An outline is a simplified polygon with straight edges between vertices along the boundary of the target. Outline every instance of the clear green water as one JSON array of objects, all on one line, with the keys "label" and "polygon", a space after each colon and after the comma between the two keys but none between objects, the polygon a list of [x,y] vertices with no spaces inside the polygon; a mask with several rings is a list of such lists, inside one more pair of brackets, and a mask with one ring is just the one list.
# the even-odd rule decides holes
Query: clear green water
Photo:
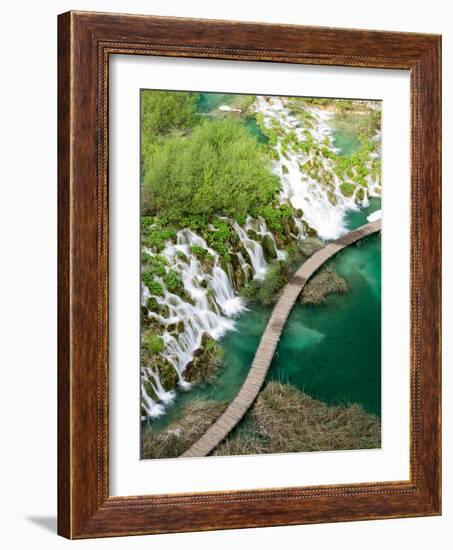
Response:
[{"label": "clear green water", "polygon": [[[346,248],[329,262],[348,282],[349,294],[328,296],[326,303],[321,305],[296,305],[288,320],[266,379],[288,382],[309,394],[330,404],[349,403],[359,403],[369,412],[381,415],[381,248],[380,236],[373,235],[355,245]],[[193,388],[190,392],[179,392],[174,403],[166,415],[153,422],[153,430],[161,430],[178,416],[185,405],[194,399],[229,401],[237,394],[247,374],[260,339],[272,311],[271,307],[253,306],[236,320],[236,330],[227,334],[220,342],[225,352],[223,364],[215,384],[207,384]],[[364,224],[368,215],[381,207],[380,199],[371,199],[369,207],[359,211],[350,212],[347,217],[347,227],[352,229]],[[353,151],[356,144],[352,143],[347,131],[336,144],[341,145],[343,154]],[[201,94],[217,98],[207,98],[205,104],[210,103],[212,109],[226,102],[223,94]]]},{"label": "clear green water", "polygon": [[206,384],[195,387],[188,392],[179,391],[176,399],[167,414],[153,421],[153,429],[158,430],[163,429],[174,419],[178,417],[181,410],[187,403],[197,399],[223,401],[231,401],[238,392],[247,374],[253,359],[262,334],[265,328],[272,309],[264,306],[256,306],[240,316],[236,322],[236,330],[228,333],[221,341],[224,352],[223,366],[220,370],[215,384]]},{"label": "clear green water", "polygon": [[198,111],[204,113],[208,113],[216,109],[221,105],[228,105],[235,99],[235,94],[208,93],[200,93],[198,97],[197,105]]},{"label": "clear green water", "polygon": [[[216,111],[221,105],[230,105],[237,98],[236,94],[204,93],[200,93],[198,97],[197,106],[198,111],[206,115],[219,115]],[[255,137],[258,143],[267,143],[268,139],[266,135],[262,133],[256,121],[255,117],[242,115],[244,124],[254,138]],[[228,113],[223,113],[219,116],[228,116]],[[237,117],[237,112],[233,116]]]},{"label": "clear green water", "polygon": [[358,151],[360,147],[360,142],[357,135],[357,124],[360,120],[360,116],[352,114],[344,114],[339,117],[334,118],[332,123],[333,129],[334,146],[340,149],[339,155],[344,156],[348,156],[352,155]]},{"label": "clear green water", "polygon": [[369,206],[365,208],[355,211],[349,212],[346,221],[347,228],[352,230],[361,226],[367,223],[367,217],[372,213],[381,209],[381,198],[373,197],[369,201]]},{"label": "clear green water", "polygon": [[371,236],[362,242],[343,251],[329,263],[348,281],[350,292],[346,295],[328,295],[325,305],[296,305],[290,314],[268,374],[268,379],[291,383],[308,394],[329,403],[360,403],[367,411],[380,415],[381,403],[380,365],[381,361],[380,335],[381,331],[381,295],[380,236]]},{"label": "clear green water", "polygon": [[259,143],[268,143],[269,139],[268,138],[265,134],[263,134],[256,121],[255,117],[247,117],[244,121],[244,123],[246,127],[252,135],[256,138]]}]

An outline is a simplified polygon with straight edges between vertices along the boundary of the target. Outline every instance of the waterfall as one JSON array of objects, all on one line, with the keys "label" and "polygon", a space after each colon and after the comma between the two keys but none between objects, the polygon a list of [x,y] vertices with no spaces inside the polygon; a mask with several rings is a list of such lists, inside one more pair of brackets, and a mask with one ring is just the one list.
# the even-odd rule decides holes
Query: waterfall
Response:
[{"label": "waterfall", "polygon": [[[205,332],[215,339],[221,338],[226,332],[234,329],[234,317],[246,309],[243,300],[235,294],[232,283],[227,273],[222,269],[218,254],[208,246],[204,239],[189,229],[183,229],[177,232],[176,244],[168,242],[161,254],[167,262],[166,271],[172,270],[180,276],[184,290],[189,300],[169,291],[162,278],[156,277],[164,289],[163,296],[153,296],[158,306],[164,306],[168,314],[163,315],[154,311],[148,311],[148,317],[157,320],[164,329],[162,336],[164,342],[163,357],[172,364],[178,374],[178,384],[181,389],[189,389],[190,385],[184,378],[184,369],[192,359],[195,351],[200,348],[203,335]],[[142,394],[145,407],[150,417],[163,414],[163,406],[171,402],[175,396],[175,392],[165,392],[160,380],[158,372],[146,367],[143,370],[160,403],[155,403],[142,384]],[[204,268],[191,249],[194,245],[200,246],[213,257],[212,269]],[[145,305],[151,294],[148,288],[143,284],[142,301]],[[168,328],[183,323],[183,329],[178,335],[172,334]],[[145,252],[152,256],[156,254],[145,248]]]},{"label": "waterfall", "polygon": [[[359,209],[353,198],[344,196],[340,189],[341,182],[333,170],[333,162],[327,157],[319,157],[315,159],[312,151],[305,152],[301,150],[295,151],[289,148],[283,151],[281,135],[275,147],[279,155],[279,160],[273,161],[273,170],[281,179],[281,193],[280,198],[281,202],[289,201],[295,209],[300,209],[303,213],[303,219],[315,230],[322,239],[330,240],[337,238],[347,231],[345,224],[345,215],[347,211]],[[293,131],[299,142],[307,141],[307,131],[316,143],[320,143],[327,138],[328,142],[327,149],[333,152],[339,151],[333,146],[333,135],[329,123],[334,114],[325,110],[314,108],[306,108],[316,122],[313,129],[304,128],[299,121],[283,103],[278,97],[266,98],[258,96],[256,103],[256,111],[262,113],[265,126],[272,129],[273,120],[277,120],[285,135]],[[323,184],[322,178],[313,178],[305,171],[300,168],[308,161],[321,163],[321,167],[331,180],[330,185]],[[376,182],[368,185],[377,193],[374,189]],[[300,230],[302,225],[296,219],[296,224]]]},{"label": "waterfall", "polygon": [[301,240],[305,239],[306,237],[306,232],[301,220],[299,218],[295,218],[295,224],[298,230],[298,239]]},{"label": "waterfall", "polygon": [[241,242],[244,246],[250,258],[254,274],[254,279],[263,279],[268,266],[267,262],[266,262],[261,244],[249,238],[245,230],[236,222],[234,222],[233,226],[238,235]]},{"label": "waterfall", "polygon": [[256,221],[252,218],[249,215],[246,220],[245,229],[247,230],[251,229],[255,230],[258,235],[262,238],[267,235],[271,240],[275,249],[277,256],[277,260],[281,261],[286,259],[287,255],[286,251],[278,249],[276,241],[274,236],[272,232],[268,230],[265,220],[263,218],[259,217]]},{"label": "waterfall", "polygon": [[149,397],[142,382],[141,387],[142,403],[146,411],[148,417],[156,418],[164,414],[165,410],[164,406],[156,402],[150,397]]},{"label": "waterfall", "polygon": [[241,252],[237,252],[237,256],[240,264],[240,266],[244,274],[246,284],[247,283],[249,282],[249,267],[250,267],[245,260],[245,259]]}]

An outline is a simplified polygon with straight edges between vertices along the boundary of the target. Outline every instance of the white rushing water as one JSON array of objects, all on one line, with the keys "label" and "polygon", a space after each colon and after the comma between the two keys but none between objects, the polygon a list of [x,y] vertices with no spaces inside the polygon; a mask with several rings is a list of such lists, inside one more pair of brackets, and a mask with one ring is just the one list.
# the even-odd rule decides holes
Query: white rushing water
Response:
[{"label": "white rushing water", "polygon": [[[152,296],[161,308],[159,313],[148,309],[148,318],[156,320],[163,329],[162,337],[164,345],[162,355],[173,367],[177,373],[179,388],[189,390],[191,385],[184,379],[184,370],[201,345],[203,334],[208,333],[213,339],[219,339],[229,331],[234,330],[234,318],[246,309],[244,301],[237,293],[230,275],[223,267],[216,251],[209,247],[204,239],[189,229],[183,229],[177,232],[176,242],[168,241],[160,254],[166,261],[165,271],[174,271],[182,281],[185,295],[182,297],[168,290],[162,278],[156,277],[163,287],[163,296]],[[333,113],[313,108],[308,109],[313,118],[313,128],[306,129],[280,98],[257,97],[255,112],[262,113],[264,124],[270,129],[276,119],[285,134],[280,135],[275,146],[279,158],[273,162],[273,172],[279,176],[281,183],[280,201],[283,205],[290,202],[294,209],[302,211],[294,217],[293,227],[298,234],[292,234],[295,241],[307,238],[307,228],[313,228],[322,239],[331,240],[346,232],[345,219],[346,211],[358,209],[354,195],[349,198],[344,196],[340,189],[341,182],[333,171],[333,162],[328,158],[322,158],[322,168],[333,177],[333,184],[328,187],[299,167],[314,158],[312,152],[295,151],[288,147],[283,155],[282,140],[287,133],[294,132],[301,143],[307,139],[305,132],[309,131],[313,139],[336,153],[330,122]],[[227,218],[221,218],[231,225],[244,248],[234,253],[246,282],[263,279],[269,266],[261,243],[265,237],[272,243],[277,260],[285,260],[286,252],[278,248],[275,237],[262,218],[256,219],[249,216],[243,226]],[[166,406],[174,400],[176,394],[175,390],[165,391],[158,374],[150,365],[142,365],[142,405],[146,412],[146,417],[156,417],[165,413]],[[369,196],[379,196],[378,183],[368,179],[368,185],[361,206],[367,206]],[[195,246],[202,247],[210,256],[210,262],[201,261],[191,248]],[[142,284],[142,303],[145,307],[151,295],[146,286]],[[146,393],[145,383],[151,387],[155,395],[152,397]],[[156,255],[154,251],[145,248],[144,252],[152,256]],[[329,199],[328,190],[334,196]]]},{"label": "white rushing water", "polygon": [[[307,172],[300,169],[301,165],[313,160],[313,152],[295,151],[287,147],[284,157],[282,150],[282,136],[275,146],[280,158],[273,163],[273,170],[280,177],[282,186],[281,197],[282,202],[289,200],[294,208],[302,210],[304,220],[315,230],[322,239],[329,240],[337,238],[347,231],[345,224],[345,216],[348,211],[358,209],[355,199],[355,195],[346,198],[340,189],[340,185],[348,180],[339,180],[333,169],[333,161],[328,158],[322,158],[322,168],[333,177],[333,186],[328,187],[318,180],[311,177]],[[299,142],[303,142],[307,140],[305,132],[309,132],[316,143],[321,143],[326,137],[329,143],[325,146],[333,152],[338,152],[333,143],[333,135],[330,123],[333,113],[325,110],[313,108],[306,109],[314,119],[314,128],[308,129],[302,125],[300,121],[283,102],[281,98],[257,96],[256,111],[262,113],[265,126],[272,129],[273,120],[277,121],[286,134],[293,131],[296,135]],[[373,194],[374,189],[378,183],[368,180],[368,189],[364,189],[364,199],[360,206],[367,206],[369,194]],[[330,201],[328,194],[329,190],[333,196]],[[301,227],[300,220],[296,220],[296,224]]]}]

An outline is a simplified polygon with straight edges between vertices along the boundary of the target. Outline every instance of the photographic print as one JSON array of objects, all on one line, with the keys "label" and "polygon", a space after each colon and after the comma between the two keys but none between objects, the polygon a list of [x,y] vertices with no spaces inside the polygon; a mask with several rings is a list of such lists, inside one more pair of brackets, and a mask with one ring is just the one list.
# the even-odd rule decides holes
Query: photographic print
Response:
[{"label": "photographic print", "polygon": [[242,455],[381,448],[381,102],[366,100],[141,90],[141,320],[140,409],[142,459]]}]

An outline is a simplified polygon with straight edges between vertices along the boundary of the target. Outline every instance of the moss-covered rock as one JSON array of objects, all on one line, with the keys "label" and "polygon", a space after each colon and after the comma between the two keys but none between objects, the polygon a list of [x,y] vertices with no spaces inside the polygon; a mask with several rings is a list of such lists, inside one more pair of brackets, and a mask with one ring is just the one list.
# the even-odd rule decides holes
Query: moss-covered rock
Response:
[{"label": "moss-covered rock", "polygon": [[335,206],[336,204],[337,206],[337,199],[336,194],[329,190],[327,193],[327,196],[330,203]]},{"label": "moss-covered rock", "polygon": [[350,197],[353,195],[355,188],[356,187],[352,184],[347,182],[345,182],[340,185],[340,190],[344,196],[349,197]]},{"label": "moss-covered rock", "polygon": [[164,342],[162,338],[159,334],[155,334],[154,332],[149,330],[150,331],[145,331],[142,335],[142,344],[145,348],[150,354],[158,354],[163,351],[164,346]]},{"label": "moss-covered rock", "polygon": [[267,235],[267,234],[263,236],[262,241],[263,252],[266,260],[269,261],[273,260],[277,258],[277,254],[274,243],[272,239],[269,235]]},{"label": "moss-covered rock", "polygon": [[253,228],[252,230],[251,228],[247,230],[247,234],[249,238],[256,241],[260,241],[260,237],[258,233]]},{"label": "moss-covered rock", "polygon": [[305,234],[309,237],[317,237],[317,231],[308,224],[305,220],[302,220],[302,224],[303,224],[305,230]]},{"label": "moss-covered rock", "polygon": [[169,391],[176,388],[179,379],[178,374],[174,366],[166,359],[160,356],[153,362],[154,369],[158,372],[159,378],[165,390]]},{"label": "moss-covered rock", "polygon": [[290,241],[292,238],[290,224],[290,220],[294,220],[291,218],[288,219],[284,218],[281,220],[281,224],[283,229],[283,234],[287,241]]},{"label": "moss-covered rock", "polygon": [[355,195],[355,198],[356,202],[361,202],[364,200],[365,196],[365,192],[363,188],[361,186],[357,191]]},{"label": "moss-covered rock", "polygon": [[245,275],[241,267],[239,265],[234,271],[234,285],[236,289],[237,290],[238,290],[244,286],[245,280]]},{"label": "moss-covered rock", "polygon": [[215,340],[205,332],[202,337],[201,347],[194,352],[192,361],[189,362],[185,368],[184,373],[184,379],[193,384],[211,381],[214,377],[221,364],[223,355],[223,350]]},{"label": "moss-covered rock", "polygon": [[282,166],[282,174],[285,175],[289,173],[288,167],[284,164]]},{"label": "moss-covered rock", "polygon": [[187,263],[189,262],[189,260],[185,254],[180,250],[178,250],[176,254],[178,259]]},{"label": "moss-covered rock", "polygon": [[232,255],[231,253],[231,263],[233,267],[234,271],[235,270],[239,267],[240,267],[240,261],[237,255],[237,253],[233,253]]},{"label": "moss-covered rock", "polygon": [[289,228],[292,233],[297,235],[297,228],[296,223],[294,217],[290,217],[287,221]]},{"label": "moss-covered rock", "polygon": [[251,267],[251,260],[248,252],[243,243],[240,243],[239,247],[238,245],[238,253],[239,251],[242,255],[246,263]]},{"label": "moss-covered rock", "polygon": [[150,381],[145,379],[143,383],[145,391],[148,396],[155,401],[158,400],[157,394],[155,393],[154,388]]},{"label": "moss-covered rock", "polygon": [[165,304],[159,304],[156,299],[155,297],[150,297],[147,302],[146,306],[147,310],[153,312],[166,318],[169,316],[169,309],[167,305]]}]

